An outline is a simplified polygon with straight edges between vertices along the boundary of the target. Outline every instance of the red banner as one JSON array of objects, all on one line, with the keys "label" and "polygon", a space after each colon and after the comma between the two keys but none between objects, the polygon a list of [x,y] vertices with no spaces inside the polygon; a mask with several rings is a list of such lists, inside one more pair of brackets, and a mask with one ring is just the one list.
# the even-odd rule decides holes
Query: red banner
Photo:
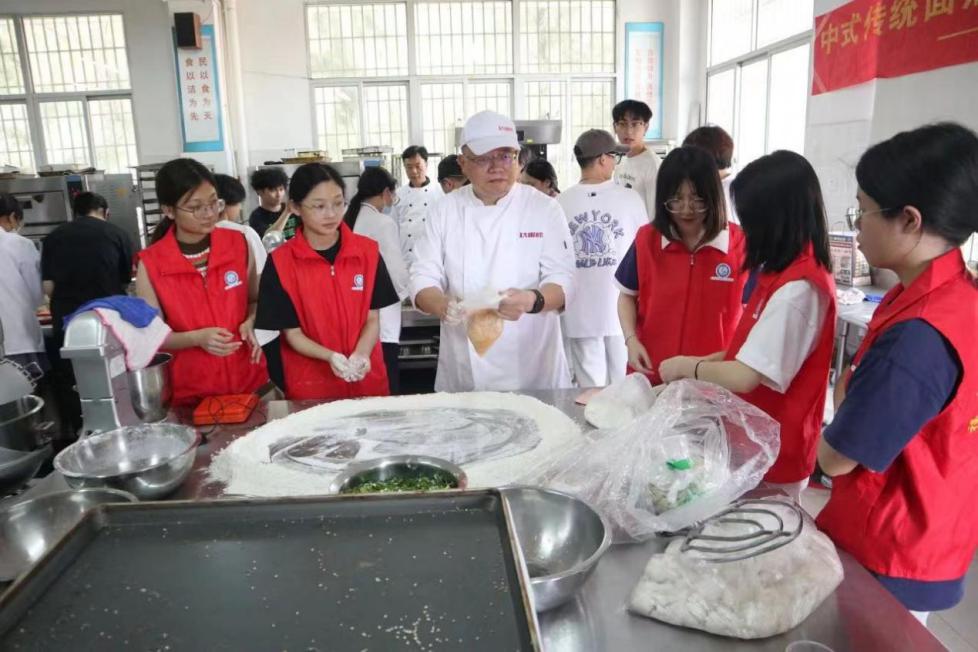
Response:
[{"label": "red banner", "polygon": [[816,95],[861,83],[876,78],[890,78],[978,60],[978,0],[855,0],[816,18],[814,69],[812,95]]}]

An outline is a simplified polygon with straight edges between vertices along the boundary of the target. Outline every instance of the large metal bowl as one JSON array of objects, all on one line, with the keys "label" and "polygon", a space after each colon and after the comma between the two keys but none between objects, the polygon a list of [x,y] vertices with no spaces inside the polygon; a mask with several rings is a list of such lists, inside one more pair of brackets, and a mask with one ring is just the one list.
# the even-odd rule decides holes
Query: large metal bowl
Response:
[{"label": "large metal bowl", "polygon": [[184,480],[191,470],[201,436],[192,428],[176,424],[163,423],[124,427],[82,439],[63,450],[54,458],[54,468],[63,474],[68,484],[73,488],[96,487],[110,487],[130,492],[142,500],[153,500],[161,498],[175,490]]},{"label": "large metal bowl", "polygon": [[536,611],[544,611],[557,607],[571,599],[586,581],[611,543],[611,528],[605,518],[583,501],[571,495],[547,489],[528,487],[508,487],[501,491],[512,515],[515,532],[530,576]]},{"label": "large metal bowl", "polygon": [[50,444],[29,452],[13,450],[5,448],[0,448],[0,496],[18,489],[33,477],[44,462],[52,454],[52,448]]},{"label": "large metal bowl", "polygon": [[135,502],[135,496],[126,492],[110,489],[84,489],[57,492],[3,506],[0,513],[0,581],[13,580],[39,560],[53,545],[81,519],[85,512],[103,503]]},{"label": "large metal bowl", "polygon": [[141,421],[149,423],[162,421],[167,416],[172,396],[169,367],[173,355],[166,353],[157,353],[146,368],[128,371],[131,400],[135,412]]},{"label": "large metal bowl", "polygon": [[342,493],[350,487],[365,481],[384,481],[408,474],[416,474],[420,471],[442,471],[451,474],[456,480],[456,489],[465,489],[467,485],[467,476],[460,467],[446,460],[434,457],[415,455],[394,455],[350,464],[346,470],[337,475],[330,487],[330,493]]},{"label": "large metal bowl", "polygon": [[29,394],[18,399],[0,405],[0,447],[27,452],[37,449],[45,443],[39,435],[40,431],[39,425],[44,402],[40,397]]}]

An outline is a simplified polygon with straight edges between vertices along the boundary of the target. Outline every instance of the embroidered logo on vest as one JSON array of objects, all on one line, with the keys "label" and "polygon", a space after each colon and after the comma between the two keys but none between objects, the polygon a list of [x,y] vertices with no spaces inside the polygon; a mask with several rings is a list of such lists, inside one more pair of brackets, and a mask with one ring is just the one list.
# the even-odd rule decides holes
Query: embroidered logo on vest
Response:
[{"label": "embroidered logo on vest", "polygon": [[225,286],[224,290],[230,290],[243,284],[238,274],[235,271],[231,270],[226,272],[224,276]]},{"label": "embroidered logo on vest", "polygon": [[732,269],[728,263],[719,263],[715,269],[714,277],[713,275],[710,280],[726,282],[733,282],[734,280],[732,276]]},{"label": "embroidered logo on vest", "polygon": [[364,291],[364,274],[356,274],[354,277],[352,290],[361,292]]}]

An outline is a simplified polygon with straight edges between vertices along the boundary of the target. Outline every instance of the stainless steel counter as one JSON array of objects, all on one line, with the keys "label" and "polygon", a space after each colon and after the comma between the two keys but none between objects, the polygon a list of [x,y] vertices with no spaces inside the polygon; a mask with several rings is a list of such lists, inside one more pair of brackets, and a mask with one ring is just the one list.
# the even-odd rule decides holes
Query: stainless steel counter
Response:
[{"label": "stainless steel counter", "polygon": [[[783,652],[790,641],[815,640],[837,651],[887,651],[910,650],[921,652],[944,650],[943,646],[864,569],[847,554],[840,552],[845,572],[843,584],[804,623],[785,635],[757,641],[743,641],[719,637],[692,630],[672,626],[628,613],[625,606],[629,595],[651,555],[664,548],[666,540],[658,539],[641,544],[612,546],[581,593],[572,603],[539,617],[546,652],[644,651],[705,650]],[[206,433],[207,440],[198,451],[195,468],[190,477],[173,498],[196,499],[222,496],[223,486],[206,481],[206,471],[213,455],[234,440],[269,420],[282,417],[316,403],[273,401],[259,407],[248,422],[239,426],[220,426]],[[572,402],[577,391],[527,392],[556,407],[583,425],[583,409]],[[34,494],[64,487],[63,480],[54,474],[39,482],[28,494]],[[178,421],[187,415],[173,414],[172,419]]]}]

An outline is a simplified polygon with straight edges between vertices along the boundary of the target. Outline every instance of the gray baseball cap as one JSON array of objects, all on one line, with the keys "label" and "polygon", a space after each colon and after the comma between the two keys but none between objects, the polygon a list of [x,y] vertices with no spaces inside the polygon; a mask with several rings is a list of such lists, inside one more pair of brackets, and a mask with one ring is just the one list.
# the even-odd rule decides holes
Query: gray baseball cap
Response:
[{"label": "gray baseball cap", "polygon": [[592,129],[581,134],[574,146],[574,153],[575,157],[583,159],[595,158],[604,154],[615,152],[622,154],[626,154],[629,150],[628,146],[618,144],[613,136],[607,131],[596,129]]}]

